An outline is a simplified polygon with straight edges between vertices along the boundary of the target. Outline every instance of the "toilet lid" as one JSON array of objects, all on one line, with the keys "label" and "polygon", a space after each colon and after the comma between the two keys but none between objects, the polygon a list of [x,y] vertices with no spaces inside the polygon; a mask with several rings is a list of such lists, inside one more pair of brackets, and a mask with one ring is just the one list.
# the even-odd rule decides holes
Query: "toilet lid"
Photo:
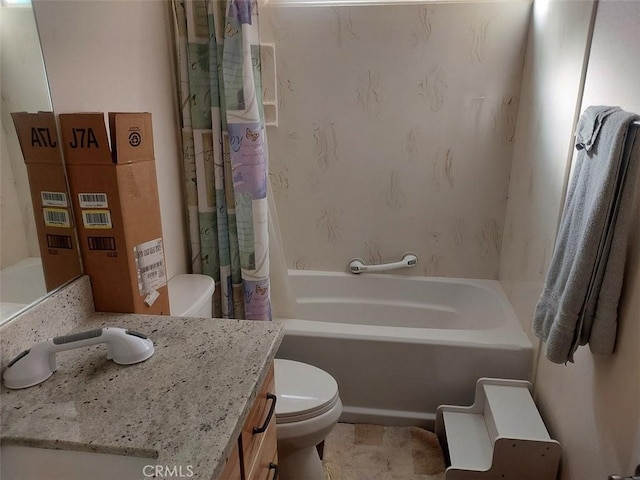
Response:
[{"label": "toilet lid", "polygon": [[338,386],[334,378],[326,372],[314,366],[289,360],[275,359],[275,382],[277,397],[275,413],[277,423],[290,423],[312,418],[328,411],[335,406],[338,401]]},{"label": "toilet lid", "polygon": [[204,302],[211,299],[215,289],[215,281],[210,277],[197,274],[178,274],[168,281],[168,289],[170,308],[170,314],[174,316],[190,316],[195,314],[202,306]]}]

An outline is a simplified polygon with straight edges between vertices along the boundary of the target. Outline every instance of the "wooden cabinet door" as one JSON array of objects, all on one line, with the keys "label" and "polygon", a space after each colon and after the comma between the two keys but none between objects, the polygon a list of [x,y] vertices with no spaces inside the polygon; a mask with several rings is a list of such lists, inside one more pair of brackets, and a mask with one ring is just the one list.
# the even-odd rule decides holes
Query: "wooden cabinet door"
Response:
[{"label": "wooden cabinet door", "polygon": [[261,444],[256,458],[248,475],[247,480],[270,480],[274,479],[277,473],[277,442],[276,427],[275,421],[269,425]]},{"label": "wooden cabinet door", "polygon": [[275,392],[275,379],[273,365],[270,370],[258,395],[241,433],[241,444],[242,460],[245,477],[249,480],[254,465],[259,457],[262,445],[266,440],[271,444],[276,445],[276,429],[275,406],[276,401]]},{"label": "wooden cabinet door", "polygon": [[236,445],[227,459],[225,466],[219,480],[275,480],[278,474],[277,465],[277,439],[275,409],[276,402],[274,369],[272,364],[261,389],[248,416]]}]

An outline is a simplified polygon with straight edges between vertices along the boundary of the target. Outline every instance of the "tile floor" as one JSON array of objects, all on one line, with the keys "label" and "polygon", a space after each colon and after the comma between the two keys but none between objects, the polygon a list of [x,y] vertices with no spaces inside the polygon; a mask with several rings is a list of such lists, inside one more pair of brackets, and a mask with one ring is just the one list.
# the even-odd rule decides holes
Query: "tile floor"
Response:
[{"label": "tile floor", "polygon": [[393,427],[374,425],[339,423],[325,441],[323,463],[328,480],[444,480],[445,465],[442,451],[434,433],[417,427]]}]

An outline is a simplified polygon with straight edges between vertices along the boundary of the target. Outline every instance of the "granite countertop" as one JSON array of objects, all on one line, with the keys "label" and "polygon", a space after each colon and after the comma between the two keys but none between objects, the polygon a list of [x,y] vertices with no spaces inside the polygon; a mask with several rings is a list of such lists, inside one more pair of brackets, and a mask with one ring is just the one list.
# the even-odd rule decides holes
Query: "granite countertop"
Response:
[{"label": "granite countertop", "polygon": [[129,366],[121,366],[106,358],[106,347],[102,345],[58,353],[58,371],[42,384],[22,390],[10,390],[3,386],[1,393],[2,442],[31,446],[69,449],[155,458],[155,464],[192,466],[194,478],[215,479],[221,473],[225,460],[235,443],[283,336],[282,325],[277,322],[265,322],[96,313],[73,332],[109,326],[128,328],[146,334],[154,341],[155,353],[148,361]]}]

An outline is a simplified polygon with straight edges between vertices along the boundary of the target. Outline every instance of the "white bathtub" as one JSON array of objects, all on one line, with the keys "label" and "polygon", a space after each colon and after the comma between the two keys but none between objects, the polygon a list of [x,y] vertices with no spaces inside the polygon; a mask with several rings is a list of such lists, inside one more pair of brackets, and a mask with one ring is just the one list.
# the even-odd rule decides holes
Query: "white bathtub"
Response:
[{"label": "white bathtub", "polygon": [[0,271],[0,323],[8,319],[37,300],[43,297],[47,293],[41,260],[39,257],[29,257],[1,270]]},{"label": "white bathtub", "polygon": [[285,337],[277,356],[313,364],[332,374],[337,380],[344,409],[341,421],[393,425],[422,425],[432,428],[437,406],[443,404],[469,405],[473,403],[475,381],[481,377],[494,377],[528,379],[532,365],[532,347],[497,281],[370,274],[359,274],[290,270],[289,275],[298,303],[297,320],[284,319]]}]

